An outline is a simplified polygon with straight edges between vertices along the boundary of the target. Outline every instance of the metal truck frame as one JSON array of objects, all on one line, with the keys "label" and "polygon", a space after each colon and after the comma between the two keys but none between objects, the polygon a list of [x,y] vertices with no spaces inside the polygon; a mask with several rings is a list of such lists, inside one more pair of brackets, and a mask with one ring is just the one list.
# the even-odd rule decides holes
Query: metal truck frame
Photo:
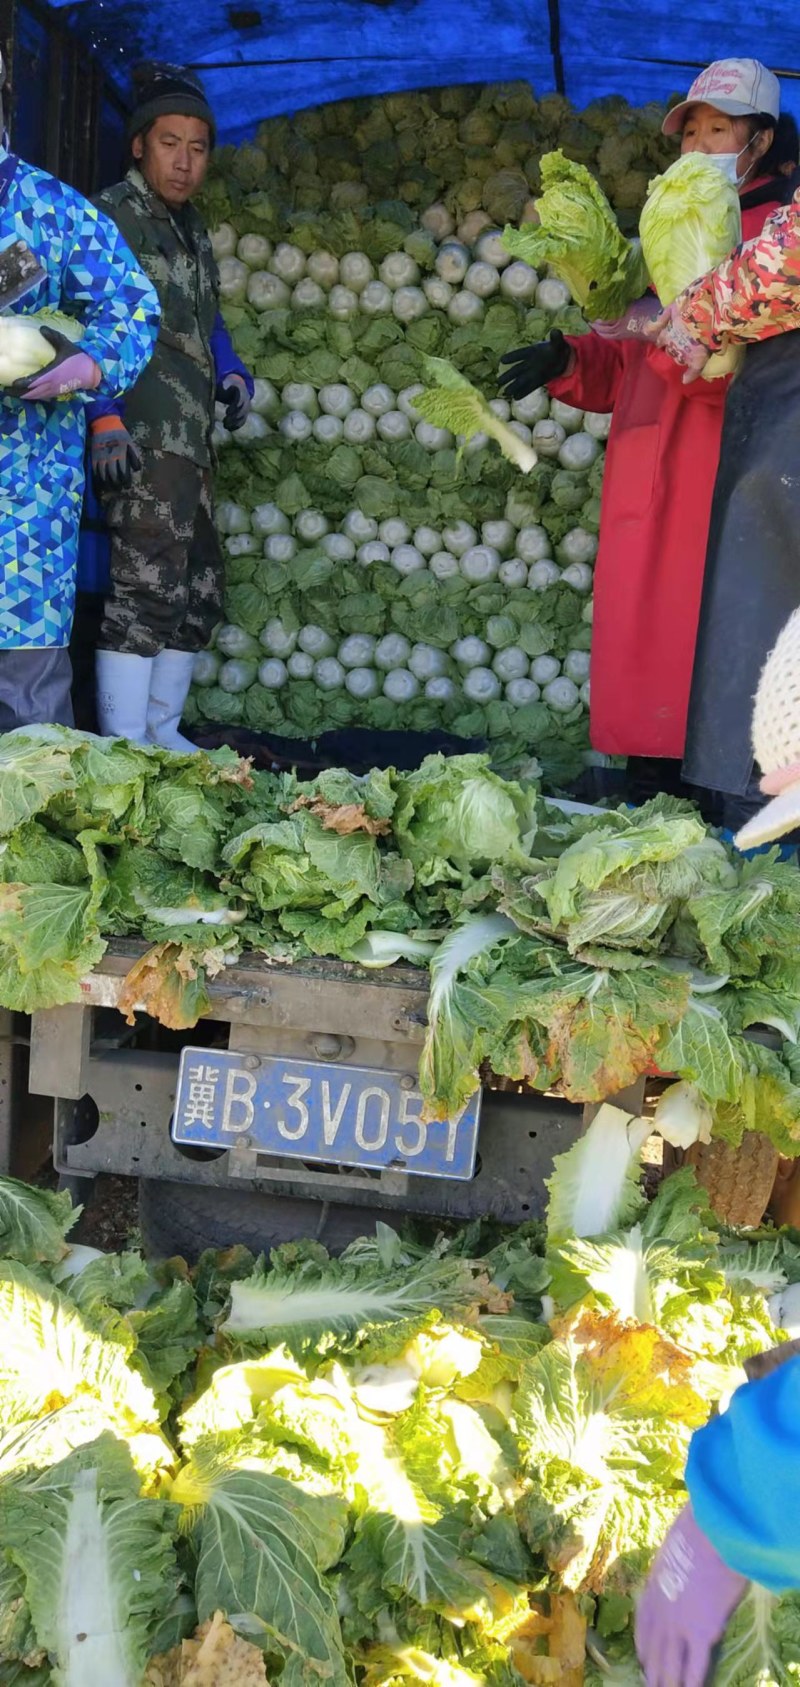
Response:
[{"label": "metal truck frame", "polygon": [[[484,1090],[475,1173],[469,1181],[423,1176],[391,1167],[376,1172],[334,1163],[322,1166],[261,1152],[245,1133],[229,1151],[182,1151],[169,1136],[179,1067],[178,1038],[160,1034],[153,1021],[138,1015],[134,1031],[105,1010],[117,1010],[123,985],[132,964],[146,951],[143,944],[116,942],[83,984],[81,1002],[32,1016],[29,1089],[54,1099],[53,1154],[57,1171],[76,1196],[85,1193],[84,1181],[107,1172],[179,1184],[343,1204],[385,1215],[400,1212],[462,1221],[488,1216],[519,1223],[541,1214],[553,1156],[571,1146],[591,1112],[557,1098],[501,1087]],[[308,960],[285,967],[254,957],[229,968],[209,985],[213,1018],[202,1022],[183,1038],[190,1046],[231,1047],[245,1058],[260,1055],[359,1064],[408,1075],[414,1085],[426,1021],[428,974],[399,964],[378,972],[331,960]],[[641,1108],[643,1084],[618,1101],[632,1112]]]}]

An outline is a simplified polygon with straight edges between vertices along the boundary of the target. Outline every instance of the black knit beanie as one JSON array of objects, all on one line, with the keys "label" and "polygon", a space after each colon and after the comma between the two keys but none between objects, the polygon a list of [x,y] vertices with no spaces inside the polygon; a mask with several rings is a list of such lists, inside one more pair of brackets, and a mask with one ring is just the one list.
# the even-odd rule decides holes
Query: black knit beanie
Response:
[{"label": "black knit beanie", "polygon": [[215,145],[216,129],[214,116],[199,79],[182,66],[146,60],[132,70],[133,92],[133,108],[127,121],[127,136],[129,141],[160,116],[179,115],[198,117],[209,125],[211,145]]}]

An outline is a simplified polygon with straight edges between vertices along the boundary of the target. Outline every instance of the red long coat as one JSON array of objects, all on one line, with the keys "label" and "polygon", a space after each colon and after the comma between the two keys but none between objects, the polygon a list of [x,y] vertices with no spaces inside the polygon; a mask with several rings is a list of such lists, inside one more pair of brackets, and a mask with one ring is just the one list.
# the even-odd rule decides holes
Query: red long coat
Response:
[{"label": "red long coat", "polygon": [[[593,748],[610,754],[682,758],[713,492],[718,463],[727,380],[682,384],[682,371],[664,352],[635,340],[610,341],[592,334],[571,341],[577,357],[574,372],[548,384],[551,396],[595,412],[614,412],[604,471],[599,548],[595,573],[591,676],[590,730]],[[743,239],[754,237],[778,201],[743,210]]]}]

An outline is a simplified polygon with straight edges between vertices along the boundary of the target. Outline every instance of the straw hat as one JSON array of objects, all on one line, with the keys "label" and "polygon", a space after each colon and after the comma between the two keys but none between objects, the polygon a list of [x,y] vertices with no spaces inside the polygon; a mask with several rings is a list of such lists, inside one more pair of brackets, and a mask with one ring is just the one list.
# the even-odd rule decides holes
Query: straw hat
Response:
[{"label": "straw hat", "polygon": [[762,771],[761,790],[772,800],[740,830],[735,839],[738,849],[747,849],[776,839],[800,826],[800,612],[798,608],[785,625],[763,669],[756,696],[752,728],[754,755]]}]

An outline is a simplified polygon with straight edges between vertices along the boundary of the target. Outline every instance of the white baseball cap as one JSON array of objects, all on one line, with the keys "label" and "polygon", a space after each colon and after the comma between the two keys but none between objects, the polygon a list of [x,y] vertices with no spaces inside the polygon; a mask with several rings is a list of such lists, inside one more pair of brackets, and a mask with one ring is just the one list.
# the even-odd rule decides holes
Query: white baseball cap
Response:
[{"label": "white baseball cap", "polygon": [[796,610],[787,622],[765,664],[756,695],[752,728],[754,754],[762,771],[761,790],[772,800],[736,834],[737,848],[747,849],[775,840],[800,826],[800,610]]},{"label": "white baseball cap", "polygon": [[697,104],[707,104],[727,115],[737,117],[764,114],[777,120],[780,112],[780,86],[776,76],[758,60],[730,58],[712,62],[693,82],[685,99],[671,109],[662,124],[662,131],[666,136],[681,133],[688,107]]}]

